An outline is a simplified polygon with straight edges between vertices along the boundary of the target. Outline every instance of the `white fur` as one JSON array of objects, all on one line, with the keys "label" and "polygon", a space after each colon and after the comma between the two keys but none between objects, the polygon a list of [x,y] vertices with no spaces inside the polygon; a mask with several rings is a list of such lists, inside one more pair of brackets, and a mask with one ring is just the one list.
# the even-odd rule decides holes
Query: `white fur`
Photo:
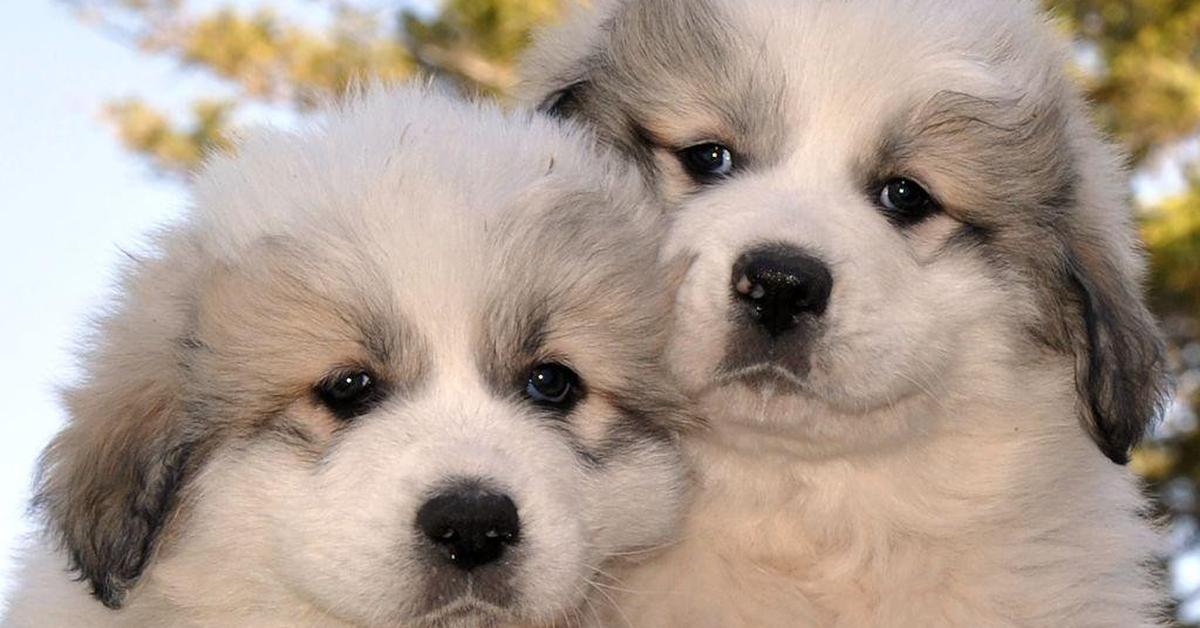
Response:
[{"label": "white fur", "polygon": [[[687,390],[700,399],[714,428],[688,444],[701,485],[682,542],[620,574],[625,591],[609,625],[658,626],[1030,626],[1126,627],[1157,624],[1163,585],[1149,574],[1160,540],[1141,515],[1145,504],[1133,473],[1106,460],[1079,425],[1073,358],[1037,350],[1027,338],[1035,306],[1031,291],[992,272],[981,255],[934,253],[954,221],[937,217],[904,236],[885,220],[854,178],[855,165],[888,130],[883,126],[924,94],[950,89],[989,98],[1035,98],[1064,56],[1028,3],[881,0],[716,2],[746,48],[726,53],[761,58],[762,73],[784,68],[789,74],[761,81],[780,86],[791,138],[783,159],[682,197],[664,255],[696,256],[679,296],[677,331],[668,354]],[[824,334],[815,339],[813,365],[800,396],[752,388],[716,377],[730,331],[730,269],[740,253],[760,242],[783,242],[826,259],[836,280]],[[528,67],[535,88],[586,77],[580,57],[603,45],[604,20],[626,2],[599,2],[544,35]],[[1134,265],[1127,208],[1115,206],[1118,167],[1079,119],[1073,146],[1088,177],[1080,193],[1088,227],[1113,235]],[[706,137],[701,115],[677,118],[649,130],[677,146],[723,138]],[[674,154],[659,150],[659,183],[671,199],[691,183],[672,180]],[[704,94],[703,86],[663,86],[659,94],[643,84],[640,100],[670,102],[674,93]],[[920,174],[936,191],[969,184],[935,171]]]},{"label": "white fur", "polygon": [[[182,515],[172,522],[149,566],[118,611],[106,609],[67,570],[67,559],[48,538],[34,543],[24,560],[4,624],[5,628],[153,626],[167,628],[210,626],[299,627],[496,625],[505,621],[545,622],[587,611],[584,593],[605,557],[669,540],[681,510],[682,463],[666,442],[636,443],[600,470],[585,466],[560,429],[513,394],[496,395],[478,372],[483,296],[500,293],[495,285],[514,250],[496,249],[497,228],[544,211],[574,189],[593,193],[610,188],[630,212],[630,226],[650,235],[657,216],[640,202],[636,178],[593,150],[586,135],[551,122],[460,102],[420,89],[375,91],[331,115],[320,130],[297,136],[271,133],[248,142],[237,157],[219,157],[197,183],[195,213],[160,239],[170,276],[195,268],[222,269],[252,263],[264,240],[288,239],[328,266],[323,280],[331,292],[395,298],[386,304],[414,327],[430,369],[415,392],[390,401],[342,432],[316,465],[285,442],[265,437],[223,444],[189,483]],[[520,562],[512,570],[513,607],[485,613],[486,604],[468,596],[421,617],[408,611],[426,570],[413,514],[440,482],[477,477],[512,496],[521,514]],[[594,364],[586,343],[567,328],[552,340],[584,377],[622,363]],[[153,324],[175,324],[172,294],[151,295],[162,311]],[[314,415],[303,395],[288,411],[301,417]],[[477,611],[455,620],[438,617],[475,605]],[[318,375],[332,363],[291,365]],[[196,287],[182,279],[172,288],[189,297]],[[372,286],[353,272],[384,272]],[[569,321],[587,312],[551,313]],[[591,286],[597,297],[619,290]],[[130,282],[146,282],[139,267]],[[328,424],[318,413],[314,425]]]}]

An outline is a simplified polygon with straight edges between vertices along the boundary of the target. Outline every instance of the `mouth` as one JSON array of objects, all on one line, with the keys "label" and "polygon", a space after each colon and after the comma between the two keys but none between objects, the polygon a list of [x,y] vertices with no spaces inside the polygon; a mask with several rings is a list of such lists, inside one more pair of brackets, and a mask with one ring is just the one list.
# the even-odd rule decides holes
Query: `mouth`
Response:
[{"label": "mouth", "polygon": [[415,621],[417,625],[432,628],[486,627],[497,626],[503,621],[512,619],[510,611],[503,607],[467,594],[430,611]]},{"label": "mouth", "polygon": [[761,362],[749,365],[731,368],[727,367],[720,370],[714,379],[714,383],[718,386],[724,386],[732,384],[741,384],[750,388],[767,394],[786,395],[796,395],[803,394],[806,388],[805,382],[802,377],[789,368],[774,362]]}]

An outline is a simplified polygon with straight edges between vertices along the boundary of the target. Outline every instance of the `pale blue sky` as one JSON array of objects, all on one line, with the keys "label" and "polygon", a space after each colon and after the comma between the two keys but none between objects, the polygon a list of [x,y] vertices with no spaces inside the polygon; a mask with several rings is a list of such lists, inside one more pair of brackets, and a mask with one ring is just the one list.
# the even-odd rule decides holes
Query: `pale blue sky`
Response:
[{"label": "pale blue sky", "polygon": [[0,3],[0,70],[5,92],[0,98],[0,293],[3,297],[0,319],[4,347],[0,350],[0,380],[10,384],[0,440],[0,597],[4,591],[16,539],[26,528],[22,518],[28,497],[28,478],[38,451],[60,424],[62,414],[55,400],[54,386],[71,379],[71,344],[80,337],[87,314],[102,302],[120,253],[117,246],[136,247],[143,231],[180,213],[184,200],[179,187],[149,176],[144,166],[124,152],[98,118],[106,98],[136,93],[180,96],[180,75],[172,63],[142,57],[82,26],[62,5],[46,0],[6,0]]}]

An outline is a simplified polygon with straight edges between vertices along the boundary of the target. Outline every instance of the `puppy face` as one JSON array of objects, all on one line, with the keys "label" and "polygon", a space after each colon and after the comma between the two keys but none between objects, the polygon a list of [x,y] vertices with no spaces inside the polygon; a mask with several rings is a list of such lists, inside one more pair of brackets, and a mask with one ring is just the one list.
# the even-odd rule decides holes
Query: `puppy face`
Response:
[{"label": "puppy face", "polygon": [[586,120],[634,160],[662,197],[679,208],[666,252],[698,257],[680,295],[681,321],[670,355],[685,383],[725,420],[801,433],[822,448],[890,443],[928,430],[943,397],[968,393],[972,379],[1043,367],[1077,385],[1080,421],[1106,456],[1122,462],[1161,400],[1162,366],[1158,338],[1137,289],[1141,266],[1128,218],[1118,160],[1090,127],[1081,103],[1061,74],[1065,56],[1031,3],[904,1],[772,1],[747,5],[730,1],[615,0],[579,14],[543,36],[526,62],[531,100],[559,116]]},{"label": "puppy face", "polygon": [[550,122],[513,119],[426,93],[375,93],[335,116],[314,137],[269,137],[244,145],[240,157],[217,160],[197,186],[197,210],[189,223],[160,238],[161,256],[139,262],[128,276],[121,308],[102,324],[85,382],[68,393],[73,421],[47,452],[39,502],[98,599],[114,608],[156,595],[181,608],[253,615],[271,608],[363,626],[481,625],[504,621],[544,622],[573,611],[606,557],[669,540],[682,503],[682,472],[673,438],[687,419],[659,364],[669,292],[653,258],[660,218],[640,198],[638,180]]}]

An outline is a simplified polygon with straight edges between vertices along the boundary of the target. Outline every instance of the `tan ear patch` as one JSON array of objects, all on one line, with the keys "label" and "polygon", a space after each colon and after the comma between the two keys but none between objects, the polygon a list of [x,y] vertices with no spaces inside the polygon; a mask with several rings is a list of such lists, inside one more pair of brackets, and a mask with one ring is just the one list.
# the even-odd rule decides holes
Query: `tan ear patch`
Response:
[{"label": "tan ear patch", "polygon": [[71,558],[72,567],[91,585],[95,597],[112,609],[121,606],[126,590],[137,580],[157,547],[160,532],[172,516],[181,486],[210,448],[210,432],[189,421],[183,398],[187,346],[185,342],[195,280],[207,265],[204,255],[181,234],[168,234],[159,241],[164,254],[158,258],[140,259],[126,269],[123,285],[124,300],[119,309],[99,323],[92,348],[83,355],[84,381],[66,390],[63,396],[70,416],[68,424],[42,455],[35,502]]}]

